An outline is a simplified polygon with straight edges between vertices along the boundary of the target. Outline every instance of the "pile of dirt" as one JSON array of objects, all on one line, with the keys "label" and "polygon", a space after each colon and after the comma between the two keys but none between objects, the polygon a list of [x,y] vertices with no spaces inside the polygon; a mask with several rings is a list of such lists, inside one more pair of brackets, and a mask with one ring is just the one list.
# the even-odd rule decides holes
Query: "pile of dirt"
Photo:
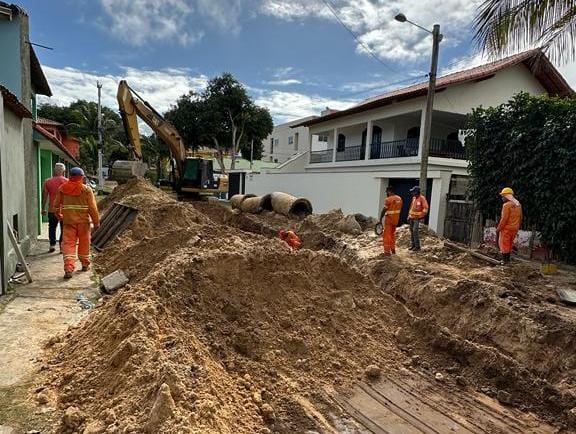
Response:
[{"label": "pile of dirt", "polygon": [[146,206],[156,203],[161,203],[170,199],[169,195],[154,186],[148,181],[142,178],[134,177],[124,184],[118,185],[112,192],[99,202],[98,207],[101,213],[105,211],[116,202],[122,203],[140,209]]},{"label": "pile of dirt", "polygon": [[[148,187],[136,179],[134,189],[116,190],[114,201],[136,203],[140,210],[132,226],[95,259],[103,274],[122,267],[131,276],[130,284],[102,300],[81,325],[50,341],[43,392],[62,415],[58,432],[241,433],[329,432],[345,418],[332,398],[348,391],[354,381],[379,374],[392,378],[407,367],[431,378],[440,373],[448,387],[471,387],[493,396],[507,397],[507,405],[516,405],[558,425],[573,426],[570,410],[576,407],[576,390],[569,380],[576,360],[572,355],[576,342],[570,333],[576,323],[566,316],[558,319],[557,311],[533,307],[546,302],[542,296],[528,295],[527,282],[539,278],[525,270],[505,273],[441,248],[440,239],[423,229],[424,252],[383,258],[380,241],[369,226],[358,237],[338,231],[338,223],[346,216],[339,210],[292,221],[273,215],[241,215],[215,203],[180,204],[154,188],[147,198]],[[280,226],[297,230],[306,248],[293,252],[276,237]],[[400,245],[407,243],[407,228],[399,228]],[[551,353],[557,362],[546,364],[546,355]]]}]

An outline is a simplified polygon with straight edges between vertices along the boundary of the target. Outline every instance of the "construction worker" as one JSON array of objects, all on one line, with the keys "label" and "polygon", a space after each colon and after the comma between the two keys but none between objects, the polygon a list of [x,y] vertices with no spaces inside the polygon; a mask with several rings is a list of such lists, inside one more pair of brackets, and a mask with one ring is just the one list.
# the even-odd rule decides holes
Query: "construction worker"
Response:
[{"label": "construction worker", "polygon": [[384,206],[380,216],[380,220],[384,228],[383,233],[383,242],[384,254],[387,255],[395,254],[395,232],[399,222],[399,218],[403,203],[402,199],[394,193],[393,187],[389,186],[386,191],[387,196],[384,202]]},{"label": "construction worker", "polygon": [[289,230],[281,229],[279,232],[279,238],[288,244],[293,250],[297,250],[299,249],[301,245],[301,241],[300,239],[293,231]]},{"label": "construction worker", "polygon": [[421,191],[419,186],[415,186],[410,191],[412,194],[412,198],[409,211],[408,219],[411,235],[411,245],[409,250],[413,251],[417,251],[421,250],[419,231],[420,222],[424,220],[428,212],[429,206],[425,197],[421,195]]},{"label": "construction worker", "polygon": [[498,240],[500,251],[502,255],[502,262],[506,264],[510,262],[510,257],[513,245],[513,242],[520,227],[522,219],[522,210],[520,202],[515,198],[513,190],[509,187],[504,187],[500,193],[503,204],[499,223],[496,229],[498,236]]},{"label": "construction worker", "polygon": [[[65,165],[62,163],[56,163],[53,170],[53,176],[44,181],[42,192],[42,215],[48,215],[49,248],[49,252],[55,252],[57,227],[60,226],[60,235],[58,241],[61,249],[63,227],[57,216],[57,211],[55,205],[55,201],[60,185],[69,180],[64,176],[65,172]],[[46,205],[48,202],[48,208],[46,212]]]},{"label": "construction worker", "polygon": [[[82,271],[88,271],[90,263],[90,256],[89,251],[90,247],[91,227],[91,222],[96,230],[99,225],[99,215],[94,195],[92,189],[84,183],[85,173],[81,168],[75,167],[70,170],[70,179],[60,186],[56,199],[56,205],[59,219],[63,221],[63,237],[62,248],[64,263],[65,279],[71,278],[74,270],[77,254],[82,266]],[[78,243],[78,252],[75,251]]]}]

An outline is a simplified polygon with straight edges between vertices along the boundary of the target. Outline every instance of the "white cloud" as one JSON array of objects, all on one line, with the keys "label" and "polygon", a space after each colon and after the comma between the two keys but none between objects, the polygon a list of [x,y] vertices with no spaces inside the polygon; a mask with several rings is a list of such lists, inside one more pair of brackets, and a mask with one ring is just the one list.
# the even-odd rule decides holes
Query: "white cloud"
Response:
[{"label": "white cloud", "polygon": [[176,40],[183,46],[200,40],[204,33],[200,30],[192,30],[188,25],[188,18],[195,10],[188,0],[101,0],[102,6],[110,21],[106,24],[114,36],[131,45],[141,46],[150,41],[167,41]]},{"label": "white cloud", "polygon": [[179,96],[187,93],[191,90],[198,91],[204,88],[208,80],[204,75],[190,75],[190,70],[178,68],[170,68],[159,70],[146,70],[129,67],[122,67],[123,75],[100,75],[73,68],[55,68],[43,65],[43,70],[51,86],[54,96],[50,98],[44,98],[41,102],[48,102],[60,105],[67,105],[78,99],[84,99],[90,101],[97,101],[96,81],[100,81],[102,85],[102,104],[113,109],[117,108],[116,94],[118,83],[121,79],[126,79],[129,84],[159,112],[166,112]]},{"label": "white cloud", "polygon": [[236,34],[240,31],[240,25],[239,20],[242,10],[242,0],[196,0],[198,11],[207,18],[213,24],[221,30]]},{"label": "white cloud", "polygon": [[273,80],[267,81],[264,83],[270,85],[275,86],[285,86],[301,84],[303,82],[297,79],[280,79],[278,80]]},{"label": "white cloud", "polygon": [[[430,52],[430,44],[429,35],[411,25],[394,21],[393,17],[401,11],[407,15],[409,19],[431,29],[434,23],[442,24],[441,32],[445,34],[443,45],[456,45],[464,38],[470,38],[470,24],[481,0],[446,0],[442,2],[435,0],[421,0],[417,2],[410,0],[371,1],[367,0],[330,0],[340,19],[359,36],[360,40],[383,59],[413,61],[421,58]],[[260,12],[285,20],[291,20],[309,18],[329,19],[334,20],[329,9],[320,3],[307,0],[262,0]],[[356,50],[362,54],[367,50],[359,43]]]},{"label": "white cloud", "polygon": [[[203,74],[193,74],[190,70],[182,68],[168,68],[160,70],[144,70],[131,67],[123,67],[123,75],[101,75],[72,68],[55,68],[47,66],[42,66],[55,96],[49,98],[41,98],[40,103],[47,102],[59,105],[68,105],[78,99],[97,101],[96,81],[100,81],[103,85],[102,92],[102,104],[116,110],[117,106],[116,93],[119,80],[124,79],[147,101],[158,111],[162,113],[168,110],[180,96],[192,90],[199,92],[203,90],[209,79]],[[319,113],[327,107],[343,109],[354,104],[356,100],[337,100],[316,95],[310,96],[295,92],[287,92],[268,89],[246,87],[254,98],[257,104],[268,108],[277,124],[279,123]]]},{"label": "white cloud", "polygon": [[319,115],[321,111],[328,107],[336,109],[343,109],[351,106],[357,101],[353,100],[337,100],[316,95],[306,95],[295,92],[286,92],[274,90],[256,89],[251,89],[256,96],[255,100],[256,104],[266,107],[270,110],[276,124],[282,123],[312,115]]}]

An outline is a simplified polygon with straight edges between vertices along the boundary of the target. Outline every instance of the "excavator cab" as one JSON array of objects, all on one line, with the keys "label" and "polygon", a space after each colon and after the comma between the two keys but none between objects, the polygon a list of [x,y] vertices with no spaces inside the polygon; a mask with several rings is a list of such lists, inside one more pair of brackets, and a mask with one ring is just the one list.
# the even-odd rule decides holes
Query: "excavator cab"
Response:
[{"label": "excavator cab", "polygon": [[214,178],[213,161],[211,160],[200,158],[185,158],[183,166],[183,174],[179,188],[180,191],[184,193],[186,192],[197,193],[204,191],[211,192],[217,191],[220,183]]}]

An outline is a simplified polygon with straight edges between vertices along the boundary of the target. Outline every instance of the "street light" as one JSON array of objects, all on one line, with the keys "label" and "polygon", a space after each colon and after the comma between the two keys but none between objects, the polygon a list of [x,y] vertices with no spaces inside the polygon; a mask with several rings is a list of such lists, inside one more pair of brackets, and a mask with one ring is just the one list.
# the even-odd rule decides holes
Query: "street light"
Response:
[{"label": "street light", "polygon": [[429,76],[429,82],[426,103],[426,108],[422,115],[421,126],[421,132],[419,142],[421,160],[420,175],[420,187],[422,196],[426,196],[428,163],[430,145],[431,131],[431,125],[433,106],[435,91],[438,60],[439,48],[439,44],[443,37],[440,33],[440,25],[434,23],[433,30],[429,30],[411,21],[410,22],[404,14],[400,13],[395,16],[395,20],[402,23],[407,22],[424,31],[433,35],[433,41],[431,65]]}]

